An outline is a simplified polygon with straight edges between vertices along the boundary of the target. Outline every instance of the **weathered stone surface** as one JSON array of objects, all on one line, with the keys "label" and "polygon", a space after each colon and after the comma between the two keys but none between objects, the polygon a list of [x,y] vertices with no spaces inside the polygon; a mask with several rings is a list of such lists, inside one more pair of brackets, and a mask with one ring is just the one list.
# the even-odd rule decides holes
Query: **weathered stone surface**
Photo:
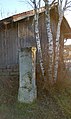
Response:
[{"label": "weathered stone surface", "polygon": [[36,98],[36,88],[34,89],[29,90],[24,88],[19,88],[19,92],[18,99],[20,102],[28,103],[33,102]]},{"label": "weathered stone surface", "polygon": [[37,96],[36,91],[35,75],[35,66],[36,52],[35,48],[24,48],[23,50],[19,52],[19,68],[20,76],[19,87],[18,100],[21,102],[23,102],[27,103],[31,102],[35,99],[36,99]]}]

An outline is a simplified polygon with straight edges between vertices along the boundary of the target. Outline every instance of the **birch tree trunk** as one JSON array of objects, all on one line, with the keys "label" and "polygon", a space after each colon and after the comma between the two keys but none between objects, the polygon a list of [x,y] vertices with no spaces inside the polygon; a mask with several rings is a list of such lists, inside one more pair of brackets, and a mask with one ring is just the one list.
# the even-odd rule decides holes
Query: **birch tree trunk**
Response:
[{"label": "birch tree trunk", "polygon": [[53,81],[51,80],[53,80],[53,75],[51,74],[53,74],[52,70],[53,64],[53,38],[51,29],[50,16],[50,12],[48,2],[48,0],[45,0],[45,16],[46,24],[47,38],[48,42],[47,40],[48,46],[48,55],[49,55],[48,59],[47,59],[49,63],[48,64],[48,74],[49,80]]},{"label": "birch tree trunk", "polygon": [[[61,45],[59,39],[60,41],[60,33],[61,29],[59,28],[61,28],[61,24],[63,19],[64,13],[64,11],[70,7],[71,5],[69,7],[69,5],[71,2],[71,0],[69,3],[68,0],[62,1],[64,0],[58,0],[58,15],[59,19],[58,17],[57,31],[56,34],[55,47],[53,47],[53,38],[51,29],[50,16],[49,3],[48,5],[49,0],[44,0],[45,4],[45,14],[46,18],[45,16],[46,20],[46,27],[47,31],[48,43],[48,47],[49,61],[48,68],[49,70],[48,71],[49,79],[53,80],[54,79],[56,81],[58,77],[58,71],[59,57],[59,53],[60,47]],[[56,1],[54,0],[53,0],[52,4],[53,3]],[[56,52],[53,52],[54,51]]]},{"label": "birch tree trunk", "polygon": [[34,20],[35,34],[36,41],[38,53],[40,65],[41,71],[44,79],[45,81],[45,72],[43,64],[43,59],[42,52],[40,39],[39,32],[39,11],[37,7],[36,6],[36,2],[34,2],[34,7],[35,11]]},{"label": "birch tree trunk", "polygon": [[60,57],[59,58],[59,54],[60,50],[59,52],[60,48],[61,45],[63,45],[58,43],[60,43],[59,39],[60,41],[60,32],[61,24],[63,19],[64,13],[67,9],[71,7],[71,1],[65,0],[66,1],[60,0],[58,0],[58,10],[59,18],[57,28],[56,41],[56,45],[55,52],[56,50],[55,63],[54,72],[55,70],[54,75],[55,82],[57,80],[58,76],[57,77],[58,73],[57,70],[58,72],[58,67],[59,61],[58,61]]},{"label": "birch tree trunk", "polygon": [[56,81],[57,80],[57,76],[58,72],[56,71],[58,71],[58,67],[59,57],[59,51],[60,43],[59,45],[60,36],[60,32],[61,24],[63,19],[63,15],[64,15],[60,5],[58,6],[59,18],[57,28],[56,39],[56,43],[55,52],[56,56],[55,54],[55,59],[54,72],[54,80]]}]

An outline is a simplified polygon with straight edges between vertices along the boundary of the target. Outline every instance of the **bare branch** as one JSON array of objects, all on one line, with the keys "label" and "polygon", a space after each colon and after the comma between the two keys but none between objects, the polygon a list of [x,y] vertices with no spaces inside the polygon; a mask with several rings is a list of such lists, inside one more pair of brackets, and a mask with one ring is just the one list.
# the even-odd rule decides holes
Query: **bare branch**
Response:
[{"label": "bare branch", "polygon": [[64,11],[69,10],[71,11],[69,8],[71,8],[71,5],[70,5],[66,7],[65,6]]},{"label": "bare branch", "polygon": [[[32,4],[28,1],[26,2],[33,8],[34,8]],[[30,1],[31,1],[32,0],[30,0]]]},{"label": "bare branch", "polygon": [[69,2],[66,3],[69,4],[71,3],[71,2],[70,0]]},{"label": "bare branch", "polygon": [[67,3],[68,0],[66,0],[65,2],[64,9],[66,7]]},{"label": "bare branch", "polygon": [[65,3],[64,8],[63,6],[63,11],[66,11],[67,7],[67,4],[68,0],[66,0]]},{"label": "bare branch", "polygon": [[[30,0],[30,2],[28,0],[26,0],[26,2],[24,0],[21,0],[19,2],[25,2],[25,3],[28,3],[31,7],[34,8],[33,5],[31,3],[33,3],[33,1],[32,0]],[[30,3],[30,2],[32,2]]]},{"label": "bare branch", "polygon": [[40,9],[40,4],[41,0],[39,0],[37,4],[37,7],[38,5]]},{"label": "bare branch", "polygon": [[66,8],[67,11],[71,11],[69,8]]},{"label": "bare branch", "polygon": [[71,2],[70,4],[67,4],[66,7],[69,6],[71,6]]},{"label": "bare branch", "polygon": [[51,4],[51,5],[55,3],[56,1],[57,0],[53,0]]},{"label": "bare branch", "polygon": [[29,1],[33,3],[33,0],[31,0]]}]

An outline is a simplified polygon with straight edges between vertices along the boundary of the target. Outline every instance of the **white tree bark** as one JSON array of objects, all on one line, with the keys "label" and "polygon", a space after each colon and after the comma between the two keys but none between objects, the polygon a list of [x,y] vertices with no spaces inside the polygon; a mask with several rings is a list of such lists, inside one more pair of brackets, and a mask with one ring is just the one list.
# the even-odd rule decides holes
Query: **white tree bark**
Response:
[{"label": "white tree bark", "polygon": [[[46,23],[47,37],[48,49],[47,53],[48,51],[49,58],[47,59],[49,63],[48,64],[48,74],[49,80],[53,80],[54,78],[55,82],[57,80],[58,68],[58,64],[59,60],[58,62],[59,56],[59,49],[60,45],[59,47],[60,43],[59,45],[60,41],[59,43],[60,37],[60,31],[61,25],[63,18],[64,14],[64,10],[66,10],[67,0],[65,0],[65,4],[63,8],[63,4],[62,2],[64,1],[58,0],[58,10],[59,18],[57,26],[56,38],[55,49],[55,57],[54,54],[53,39],[51,28],[50,15],[50,11],[49,7],[50,7],[48,3],[50,1],[48,0],[44,0],[45,4],[45,17]],[[38,28],[39,24],[38,21],[39,17],[39,13],[37,7],[35,6],[35,17],[34,16],[35,22],[35,34],[37,46],[39,56],[41,69],[43,77],[45,72],[44,70],[43,63],[42,53],[40,40],[39,31],[39,26]],[[36,0],[34,0],[34,6],[35,4],[36,6]],[[55,2],[55,0],[52,1]],[[54,71],[54,76],[53,74]]]},{"label": "white tree bark", "polygon": [[56,43],[55,52],[56,56],[55,54],[55,59],[54,72],[54,79],[56,82],[57,78],[58,69],[59,55],[59,51],[60,43],[59,45],[60,37],[60,31],[61,25],[63,18],[64,14],[62,8],[60,7],[63,7],[59,5],[58,7],[59,17],[57,28],[56,39]]},{"label": "white tree bark", "polygon": [[46,60],[49,60],[48,67],[48,74],[49,80],[53,80],[53,75],[52,77],[53,72],[52,74],[53,61],[53,38],[51,29],[50,16],[50,12],[48,2],[48,0],[45,0],[45,14],[46,18],[45,16],[46,23],[47,37],[48,42],[47,40],[48,46],[48,51],[49,59]]},{"label": "white tree bark", "polygon": [[36,8],[36,3],[34,3],[35,5],[35,11],[34,20],[35,34],[36,41],[37,47],[39,58],[40,66],[43,77],[45,80],[45,72],[43,64],[43,59],[42,52],[40,39],[39,32],[39,11],[37,7]]}]

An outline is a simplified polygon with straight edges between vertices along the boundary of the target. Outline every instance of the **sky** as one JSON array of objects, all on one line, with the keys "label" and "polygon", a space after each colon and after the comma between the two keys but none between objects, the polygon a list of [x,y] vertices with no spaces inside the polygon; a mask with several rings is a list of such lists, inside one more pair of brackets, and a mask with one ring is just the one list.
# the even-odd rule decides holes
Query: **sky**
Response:
[{"label": "sky", "polygon": [[[30,3],[30,0],[4,0],[0,0],[0,19],[10,16],[14,14],[23,12],[28,11],[32,9],[33,9],[32,4],[33,3],[29,4]],[[44,0],[40,0],[42,1]],[[27,2],[29,1],[29,3]],[[2,15],[1,13],[2,11]],[[37,1],[38,1],[39,0],[37,0]],[[43,2],[42,3],[43,5]]]},{"label": "sky", "polygon": [[[2,12],[2,14],[0,14],[0,19],[3,18],[8,17],[6,16],[11,16],[11,15],[25,11],[30,9],[32,7],[26,3],[28,2],[23,3],[25,2],[21,2],[24,0],[0,0],[0,12]],[[26,1],[27,0],[25,0],[25,1]]]},{"label": "sky", "polygon": [[[27,2],[29,0],[0,0],[0,19],[7,18],[5,17],[11,16],[15,14],[27,11],[33,9],[31,5]],[[69,11],[65,13],[65,16],[71,28],[71,11]],[[68,40],[67,44],[71,44],[71,39],[69,40]],[[43,2],[42,3],[43,5]]]}]

